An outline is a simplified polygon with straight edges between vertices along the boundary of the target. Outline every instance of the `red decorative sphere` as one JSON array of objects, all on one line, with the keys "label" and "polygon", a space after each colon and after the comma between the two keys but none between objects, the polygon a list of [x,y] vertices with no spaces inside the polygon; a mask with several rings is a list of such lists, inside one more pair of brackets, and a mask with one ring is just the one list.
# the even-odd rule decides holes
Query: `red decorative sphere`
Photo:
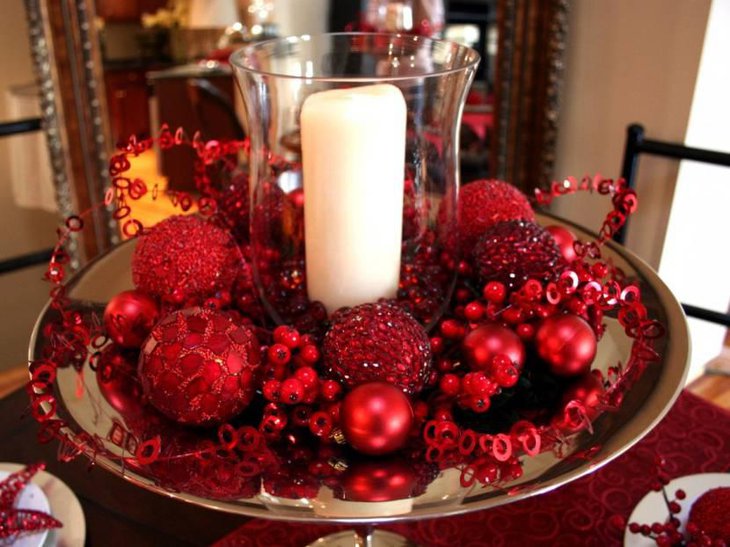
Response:
[{"label": "red decorative sphere", "polygon": [[[589,420],[595,419],[600,412],[600,406],[604,399],[605,391],[603,384],[599,377],[592,373],[588,373],[575,381],[564,393],[562,399],[563,409],[572,402],[576,401],[581,404]],[[570,422],[570,417],[564,409],[563,423],[566,424]]]},{"label": "red decorative sphere", "polygon": [[106,401],[125,418],[139,415],[143,412],[142,395],[142,389],[137,377],[137,352],[125,350],[115,345],[108,345],[101,352],[96,363],[96,376],[99,390]]},{"label": "red decorative sphere", "polygon": [[364,304],[353,308],[346,308],[333,315],[331,326],[323,341],[323,355],[324,365],[330,376],[334,376],[350,388],[367,382],[382,381],[395,385],[408,395],[416,394],[424,387],[431,370],[431,349],[428,336],[420,324],[411,316],[400,308],[386,304]]},{"label": "red decorative sphere", "polygon": [[513,331],[495,323],[487,323],[479,326],[467,334],[462,343],[463,353],[470,367],[475,370],[485,370],[489,367],[494,356],[500,354],[506,355],[517,368],[521,369],[525,361],[525,348],[519,336]]},{"label": "red decorative sphere", "polygon": [[396,460],[364,461],[354,462],[347,470],[341,480],[342,490],[341,494],[342,498],[349,501],[370,502],[381,502],[406,499],[411,496],[417,482],[417,475],[413,465],[397,459]]},{"label": "red decorative sphere", "polygon": [[561,252],[550,233],[533,222],[517,220],[498,223],[487,229],[474,247],[474,265],[481,282],[499,281],[512,290],[521,286],[529,279],[535,279],[539,281],[553,280],[566,264]]},{"label": "red decorative sphere", "polygon": [[[692,535],[692,539],[699,539],[703,536],[708,539],[718,542],[713,544],[730,544],[730,520],[727,515],[730,510],[730,487],[718,487],[710,490],[701,495],[693,504],[690,512],[688,521],[696,531]],[[704,545],[709,543],[698,543]]]},{"label": "red decorative sphere", "polygon": [[108,336],[115,344],[127,348],[139,348],[154,326],[159,316],[159,309],[157,303],[150,297],[136,290],[128,290],[120,293],[113,297],[106,306],[103,317],[104,323]]},{"label": "red decorative sphere", "polygon": [[371,455],[380,455],[398,450],[406,444],[413,421],[413,410],[407,397],[398,387],[384,382],[370,382],[359,386],[348,393],[343,400],[340,410],[341,427],[346,440],[357,451]]},{"label": "red decorative sphere", "polygon": [[546,229],[553,237],[564,259],[568,262],[572,262],[578,257],[574,247],[574,243],[576,239],[575,235],[567,229],[561,226],[553,225],[545,227]]},{"label": "red decorative sphere", "polygon": [[498,180],[476,180],[465,185],[459,190],[458,205],[458,225],[459,239],[462,253],[466,256],[470,255],[473,248],[486,229],[500,222],[510,220],[524,220],[533,221],[535,217],[534,212],[525,195],[509,183]]},{"label": "red decorative sphere", "polygon": [[550,316],[542,321],[535,334],[535,343],[538,354],[548,365],[552,373],[561,376],[577,376],[587,373],[590,369],[597,350],[597,340],[594,331],[586,321],[576,315],[568,314]]},{"label": "red decorative sphere", "polygon": [[139,375],[146,398],[158,410],[177,422],[194,425],[210,425],[223,422],[237,415],[249,404],[255,389],[255,373],[260,363],[260,347],[251,329],[234,321],[232,314],[209,309],[191,308],[172,313],[157,324],[143,345],[139,365]]},{"label": "red decorative sphere", "polygon": [[133,280],[137,288],[167,303],[176,305],[187,304],[199,304],[219,291],[230,291],[232,287],[242,260],[239,249],[228,232],[196,215],[177,215],[164,220],[140,237],[132,258],[132,270]]}]

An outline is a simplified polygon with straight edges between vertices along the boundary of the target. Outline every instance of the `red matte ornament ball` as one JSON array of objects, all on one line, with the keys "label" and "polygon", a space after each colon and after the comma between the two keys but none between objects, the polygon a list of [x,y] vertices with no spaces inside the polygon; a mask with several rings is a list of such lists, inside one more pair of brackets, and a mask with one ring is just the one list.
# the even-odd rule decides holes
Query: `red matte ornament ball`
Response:
[{"label": "red matte ornament ball", "polygon": [[568,314],[550,316],[543,320],[536,330],[535,337],[535,346],[538,354],[548,365],[552,373],[559,376],[579,376],[588,372],[595,357],[597,348],[597,340],[594,331],[586,321],[576,315]]},{"label": "red matte ornament ball", "polygon": [[356,387],[344,397],[340,411],[341,428],[347,442],[358,452],[371,455],[380,455],[393,452],[403,447],[408,439],[414,417],[412,406],[406,396],[399,388],[385,382],[370,382]]},{"label": "red matte ornament ball", "polygon": [[180,306],[190,302],[200,304],[220,291],[231,291],[243,261],[240,251],[230,234],[222,228],[195,215],[177,215],[164,220],[139,237],[132,259],[132,275],[136,288],[167,303]]},{"label": "red matte ornament ball", "polygon": [[462,343],[462,349],[465,357],[472,370],[484,370],[489,367],[493,358],[497,355],[506,355],[519,370],[523,367],[525,360],[525,347],[518,335],[513,331],[495,323],[488,323],[479,326],[467,334]]},{"label": "red matte ornament ball", "polygon": [[128,290],[118,294],[111,299],[105,309],[103,319],[107,334],[114,343],[125,348],[139,348],[154,326],[159,316],[159,309],[157,303],[144,293],[134,290]]},{"label": "red matte ornament ball", "polygon": [[234,417],[247,407],[255,392],[256,371],[260,364],[260,347],[251,328],[236,322],[231,314],[211,309],[190,308],[172,313],[157,324],[142,347],[138,371],[144,394],[149,403],[170,418],[180,423],[194,425],[211,425],[224,422]]},{"label": "red matte ornament ball", "polygon": [[425,386],[431,371],[431,350],[429,338],[421,325],[408,313],[397,307],[386,304],[365,304],[352,308],[344,308],[333,316],[330,330],[326,333],[322,346],[322,355],[325,369],[330,377],[334,377],[350,388],[367,382],[382,381],[395,385],[408,395],[416,394]]},{"label": "red matte ornament ball", "polygon": [[545,227],[546,229],[553,237],[564,259],[568,262],[572,262],[578,257],[574,247],[576,239],[575,235],[567,229],[561,226],[553,225]]}]

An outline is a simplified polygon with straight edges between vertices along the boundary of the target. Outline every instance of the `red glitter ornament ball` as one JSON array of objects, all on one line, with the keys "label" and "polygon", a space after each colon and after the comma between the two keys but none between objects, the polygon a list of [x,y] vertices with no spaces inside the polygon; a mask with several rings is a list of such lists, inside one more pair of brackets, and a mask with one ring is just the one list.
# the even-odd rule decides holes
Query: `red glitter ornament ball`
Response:
[{"label": "red glitter ornament ball", "polygon": [[341,428],[347,442],[356,450],[364,454],[375,455],[387,454],[403,447],[408,439],[414,416],[412,407],[406,395],[394,385],[383,382],[370,382],[359,386],[348,393],[343,400],[340,410]]},{"label": "red glitter ornament ball", "polygon": [[695,501],[691,508],[688,522],[697,531],[692,535],[695,539],[703,536],[712,541],[723,541],[730,544],[730,501],[730,487],[719,487],[707,491]]},{"label": "red glitter ornament ball", "polygon": [[589,372],[597,349],[597,338],[591,326],[584,320],[576,315],[568,314],[550,316],[543,320],[536,330],[535,337],[535,344],[537,352],[542,359],[547,362],[551,372],[559,376],[578,376]]},{"label": "red glitter ornament ball", "polygon": [[563,257],[568,262],[572,262],[578,257],[574,247],[576,239],[575,235],[567,229],[561,226],[553,225],[545,227],[546,229],[553,237]]},{"label": "red glitter ornament ball", "polygon": [[139,365],[139,376],[147,400],[162,413],[179,423],[195,425],[210,425],[226,421],[241,412],[249,403],[254,393],[255,372],[260,363],[260,347],[251,329],[235,322],[231,314],[209,309],[191,308],[172,313],[157,324],[142,348]]},{"label": "red glitter ornament ball", "polygon": [[524,220],[533,221],[535,217],[534,212],[525,195],[509,183],[498,180],[476,180],[465,185],[459,190],[458,205],[458,230],[462,253],[466,256],[470,254],[475,245],[486,229],[500,222],[511,220]]},{"label": "red glitter ornament ball", "polygon": [[473,370],[484,370],[490,367],[494,355],[506,355],[519,370],[523,367],[525,360],[525,348],[519,336],[513,331],[500,325],[490,323],[479,326],[467,334],[462,343],[463,354]]},{"label": "red glitter ornament ball", "polygon": [[219,291],[230,291],[242,260],[240,252],[233,239],[226,231],[201,217],[177,215],[164,220],[140,237],[132,258],[132,270],[133,280],[138,289],[171,304],[199,304]]},{"label": "red glitter ornament ball", "polygon": [[431,350],[428,336],[420,324],[406,312],[399,308],[386,304],[364,304],[356,307],[343,309],[333,316],[331,327],[323,341],[323,353],[324,365],[330,376],[334,376],[350,388],[367,382],[382,381],[395,385],[408,395],[416,394],[424,387],[431,370]]},{"label": "red glitter ornament ball", "polygon": [[498,280],[510,289],[521,287],[528,279],[547,281],[556,277],[567,264],[550,233],[540,226],[530,221],[515,220],[498,223],[486,230],[474,248],[474,265],[482,284]]},{"label": "red glitter ornament ball", "polygon": [[150,297],[136,290],[130,290],[119,293],[110,300],[105,309],[103,319],[107,334],[114,343],[125,348],[139,348],[152,329],[159,317],[159,311],[157,303]]}]

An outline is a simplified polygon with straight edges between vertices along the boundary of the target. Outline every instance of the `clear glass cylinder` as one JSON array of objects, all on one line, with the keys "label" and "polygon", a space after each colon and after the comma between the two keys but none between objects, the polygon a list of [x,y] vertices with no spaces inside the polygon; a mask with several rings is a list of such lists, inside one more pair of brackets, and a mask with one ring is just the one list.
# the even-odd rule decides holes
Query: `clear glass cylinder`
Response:
[{"label": "clear glass cylinder", "polygon": [[429,328],[443,311],[453,289],[459,260],[455,236],[459,179],[459,130],[463,105],[480,57],[475,51],[453,43],[412,36],[344,33],[284,38],[250,45],[230,57],[243,95],[250,143],[251,224],[250,228],[252,271],[263,304],[276,322],[293,324],[304,331],[312,331],[337,309],[385,299],[404,307]]}]

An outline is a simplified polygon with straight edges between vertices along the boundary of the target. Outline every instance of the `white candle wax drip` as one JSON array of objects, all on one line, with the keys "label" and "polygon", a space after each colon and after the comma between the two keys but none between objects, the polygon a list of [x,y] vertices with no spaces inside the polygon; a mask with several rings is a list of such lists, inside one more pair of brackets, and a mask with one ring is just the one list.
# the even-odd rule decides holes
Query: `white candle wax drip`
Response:
[{"label": "white candle wax drip", "polygon": [[324,91],[310,95],[304,102],[301,113],[301,134],[305,204],[306,273],[308,295],[311,301],[320,301],[330,313],[343,306],[353,306],[383,298],[395,297],[398,287],[400,270],[406,131],[406,103],[401,91],[390,83]]}]

